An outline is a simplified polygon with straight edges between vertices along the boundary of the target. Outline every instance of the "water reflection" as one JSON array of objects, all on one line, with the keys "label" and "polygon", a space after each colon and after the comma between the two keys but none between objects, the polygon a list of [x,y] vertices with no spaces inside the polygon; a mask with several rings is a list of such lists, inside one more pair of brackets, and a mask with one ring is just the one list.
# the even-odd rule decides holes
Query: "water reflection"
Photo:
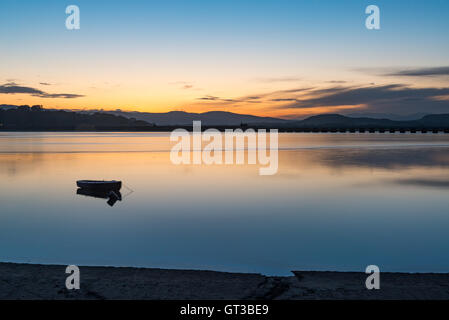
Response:
[{"label": "water reflection", "polygon": [[317,152],[310,153],[311,157],[320,163],[326,166],[335,168],[340,167],[354,167],[377,168],[400,170],[416,167],[449,167],[449,147],[429,147],[425,146],[419,147],[412,147],[384,148],[359,148],[335,149],[317,150]]},{"label": "water reflection", "polygon": [[122,201],[122,196],[119,190],[111,191],[99,191],[91,190],[83,188],[78,188],[76,193],[79,195],[96,198],[104,199],[108,199],[107,204],[112,207],[118,201]]},{"label": "water reflection", "polygon": [[444,180],[440,178],[431,179],[427,178],[414,178],[410,179],[398,179],[393,182],[399,185],[412,186],[424,187],[442,189],[449,189],[449,179]]},{"label": "water reflection", "polygon": [[[383,271],[428,272],[449,272],[449,213],[448,183],[449,179],[449,136],[352,135],[292,134],[280,135],[280,145],[287,149],[279,152],[279,173],[273,176],[258,176],[259,165],[175,166],[170,161],[168,136],[144,134],[47,134],[48,138],[30,142],[22,136],[10,139],[0,137],[0,261],[154,267],[169,268],[208,269],[288,275],[292,269],[359,271],[369,264],[378,264]],[[73,190],[73,182],[81,177],[126,181],[136,192],[129,195],[130,201],[115,201],[114,210],[104,203],[110,200],[109,195]],[[128,196],[122,188],[123,198]]]}]

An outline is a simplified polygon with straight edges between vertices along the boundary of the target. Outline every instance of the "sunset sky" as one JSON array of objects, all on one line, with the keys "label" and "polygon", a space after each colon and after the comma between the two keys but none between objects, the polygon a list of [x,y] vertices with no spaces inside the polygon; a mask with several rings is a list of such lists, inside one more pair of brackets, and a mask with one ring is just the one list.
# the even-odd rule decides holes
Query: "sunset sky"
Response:
[{"label": "sunset sky", "polygon": [[[48,108],[85,109],[116,109],[155,112],[178,110],[197,112],[219,110],[259,115],[292,118],[321,113],[385,113],[410,114],[419,112],[432,113],[449,113],[449,1],[441,0],[419,1],[344,0],[284,1],[149,1],[47,0],[35,1],[0,0],[0,104],[41,104]],[[69,31],[65,27],[65,7],[72,4],[78,5],[81,12],[81,29]],[[365,29],[365,8],[372,4],[379,5],[381,16],[381,30]]]}]

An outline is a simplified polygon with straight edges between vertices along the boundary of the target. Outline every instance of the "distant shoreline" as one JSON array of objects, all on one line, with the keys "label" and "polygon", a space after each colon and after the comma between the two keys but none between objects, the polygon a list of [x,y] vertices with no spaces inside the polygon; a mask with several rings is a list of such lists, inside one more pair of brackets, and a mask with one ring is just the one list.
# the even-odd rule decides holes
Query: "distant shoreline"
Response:
[{"label": "distant shoreline", "polygon": [[101,300],[119,299],[174,300],[273,300],[345,299],[349,300],[372,299],[402,299],[411,300],[434,299],[449,299],[449,273],[380,273],[380,290],[368,290],[365,286],[366,274],[361,272],[322,272],[304,271],[294,272],[299,276],[282,277],[266,276],[259,274],[231,273],[210,271],[180,270],[121,267],[80,267],[80,290],[66,290],[65,281],[68,274],[65,273],[66,265],[51,265],[0,263],[0,300],[13,300],[17,299],[38,300],[82,300],[86,299]]},{"label": "distant shoreline", "polygon": [[[248,129],[261,130],[259,129],[269,130],[274,129],[281,133],[348,133],[357,134],[361,133],[365,134],[372,133],[390,133],[413,134],[426,134],[430,133],[437,134],[449,134],[449,129],[420,128],[412,129],[378,129],[368,128],[364,129],[344,128],[335,129],[321,128],[288,128],[247,126],[249,127],[233,126],[203,126],[202,131],[210,129],[215,129],[221,132],[229,129],[232,130],[241,129],[244,131]],[[82,133],[89,132],[95,133],[96,132],[171,132],[177,129],[184,129],[191,133],[193,130],[192,126],[172,126],[168,127],[128,128],[104,128],[92,130],[55,129],[53,130],[49,129],[39,130],[10,130],[0,129],[0,133],[4,132],[76,132]]]},{"label": "distant shoreline", "polygon": [[294,120],[276,119],[222,112],[210,112],[205,114],[170,113],[153,115],[149,118],[149,114],[129,113],[114,114],[101,112],[85,113],[56,110],[51,111],[44,109],[40,106],[22,106],[15,109],[0,110],[0,132],[14,132],[18,131],[35,132],[53,132],[58,131],[81,132],[127,131],[132,132],[165,132],[177,129],[184,129],[188,131],[193,131],[193,125],[195,121],[200,121],[202,130],[213,129],[223,131],[227,129],[256,129],[276,129],[281,132],[353,133],[398,132],[403,133],[408,132],[415,133],[440,132],[449,133],[449,114],[436,114],[428,115],[416,120],[394,120],[360,117],[362,118],[354,118],[336,114],[324,114],[310,117],[303,120]]}]

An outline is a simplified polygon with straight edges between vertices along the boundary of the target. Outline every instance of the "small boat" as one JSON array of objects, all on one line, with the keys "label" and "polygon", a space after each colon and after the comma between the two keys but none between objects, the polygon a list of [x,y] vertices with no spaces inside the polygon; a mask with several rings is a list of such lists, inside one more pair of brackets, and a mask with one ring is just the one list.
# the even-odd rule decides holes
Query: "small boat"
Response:
[{"label": "small boat", "polygon": [[122,182],[113,180],[111,181],[107,181],[87,180],[80,180],[76,182],[77,186],[82,189],[96,191],[118,191],[120,190],[122,186]]}]

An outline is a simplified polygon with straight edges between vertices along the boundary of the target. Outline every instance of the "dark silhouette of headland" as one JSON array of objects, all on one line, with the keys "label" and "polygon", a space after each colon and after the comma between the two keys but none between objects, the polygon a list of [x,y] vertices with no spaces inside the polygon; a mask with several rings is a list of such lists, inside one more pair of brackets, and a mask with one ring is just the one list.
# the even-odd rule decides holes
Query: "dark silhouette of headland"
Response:
[{"label": "dark silhouette of headland", "polygon": [[174,112],[154,114],[134,112],[86,111],[79,112],[63,110],[45,109],[41,106],[3,106],[0,110],[0,131],[143,131],[171,131],[177,128],[183,128],[191,131],[193,127],[193,121],[202,121],[202,131],[212,127],[220,130],[240,128],[245,129],[251,128],[256,129],[277,129],[281,132],[407,132],[415,133],[420,132],[442,132],[449,133],[449,114],[438,114],[426,115],[419,119],[411,120],[395,120],[364,117],[352,117],[336,114],[326,114],[314,116],[301,120],[290,120],[244,115],[227,112],[210,112],[199,114],[180,112]]}]

